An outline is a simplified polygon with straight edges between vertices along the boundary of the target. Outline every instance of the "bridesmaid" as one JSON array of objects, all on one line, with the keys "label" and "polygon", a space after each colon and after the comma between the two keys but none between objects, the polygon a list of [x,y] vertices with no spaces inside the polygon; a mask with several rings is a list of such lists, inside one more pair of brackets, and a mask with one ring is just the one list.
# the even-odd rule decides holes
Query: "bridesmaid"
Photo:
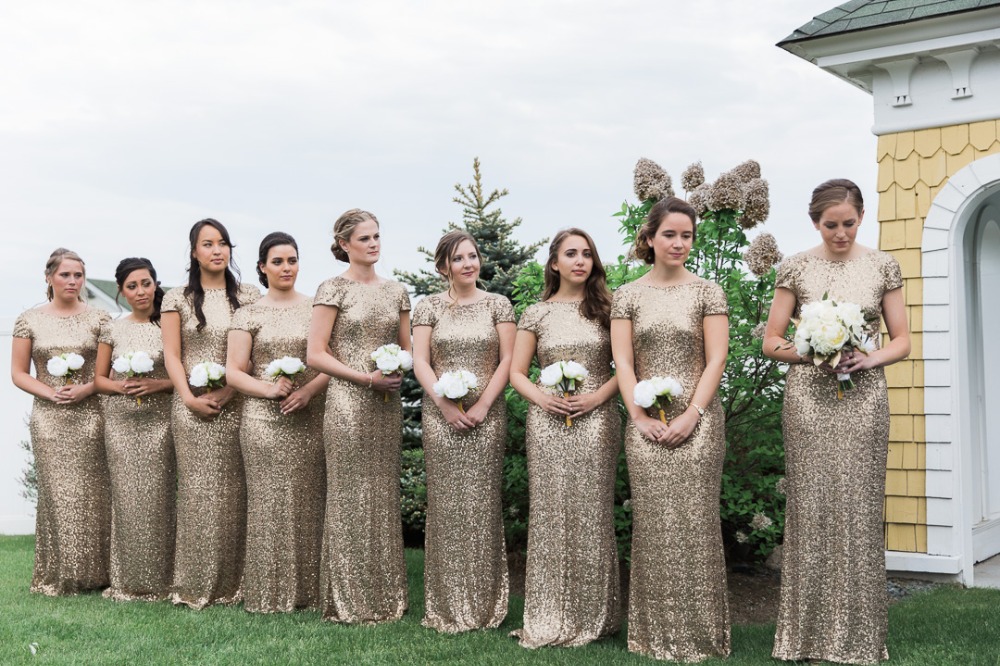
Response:
[{"label": "bridesmaid", "polygon": [[[883,508],[889,426],[888,395],[883,367],[906,358],[910,345],[899,264],[889,255],[854,242],[864,214],[861,190],[850,180],[838,179],[825,182],[814,189],[808,213],[823,242],[818,246],[785,260],[780,266],[765,335],[764,352],[772,358],[792,364],[787,373],[783,413],[783,430],[786,460],[787,500],[780,603],[773,657],[785,660],[816,660],[849,663],[874,663],[888,658],[885,642],[888,622],[884,559]],[[847,354],[836,368],[814,365],[811,358],[800,356],[784,337],[792,317],[797,316],[804,305],[822,299],[827,292],[834,299],[856,303],[870,319],[867,334],[877,343],[881,319],[886,325],[890,342],[869,354]],[[837,400],[835,373],[851,373],[856,387]]]},{"label": "bridesmaid", "polygon": [[[613,520],[614,494],[618,452],[621,447],[620,422],[616,401],[618,382],[611,374],[610,320],[611,296],[605,284],[606,274],[590,235],[572,227],[558,232],[550,245],[542,301],[526,309],[519,320],[510,384],[530,402],[526,428],[530,491],[530,512],[525,597],[524,628],[516,632],[523,647],[534,648],[547,645],[578,646],[617,632],[622,622],[617,550]],[[578,361],[590,374],[567,399],[559,392],[536,385],[529,378],[529,366],[537,353],[539,367],[562,361]],[[570,417],[573,424],[567,428],[565,418]]]},{"label": "bridesmaid", "polygon": [[246,395],[240,427],[240,439],[246,471],[247,499],[246,561],[242,588],[245,609],[252,612],[281,612],[318,607],[320,551],[326,484],[322,430],[325,393],[330,377],[308,369],[293,378],[269,375],[268,366],[278,359],[288,357],[305,362],[312,298],[294,290],[299,267],[297,242],[289,235],[278,231],[266,236],[260,244],[257,271],[261,283],[268,291],[262,299],[235,312],[228,337],[227,378],[229,385]]},{"label": "bridesmaid", "polygon": [[[107,587],[110,522],[110,491],[104,447],[103,421],[93,379],[100,327],[109,320],[109,314],[84,303],[85,267],[80,256],[61,247],[52,253],[45,266],[48,303],[21,313],[13,327],[11,377],[16,386],[35,397],[29,424],[38,477],[35,556],[31,591],[54,596]],[[49,360],[70,353],[82,356],[83,364],[69,374],[53,375],[53,371],[65,370]],[[36,376],[30,374],[31,363],[35,364]]]},{"label": "bridesmaid", "polygon": [[[508,298],[476,288],[481,266],[478,248],[471,234],[456,229],[442,236],[434,254],[435,269],[448,281],[448,291],[421,299],[413,312],[414,372],[424,391],[422,406],[423,441],[427,478],[427,507],[425,550],[425,613],[423,625],[441,632],[452,633],[499,626],[507,614],[509,584],[502,514],[502,477],[506,430],[506,405],[503,394],[507,384],[515,334],[514,312]],[[464,369],[476,375],[479,386],[463,399],[467,411],[461,412],[454,401],[436,395],[432,388],[442,373]]]},{"label": "bridesmaid", "polygon": [[[162,600],[169,594],[174,562],[176,463],[170,424],[170,412],[172,385],[164,367],[160,320],[160,310],[164,294],[151,263],[146,258],[126,258],[118,264],[115,274],[119,294],[124,296],[132,312],[103,326],[98,348],[96,386],[101,393],[105,422],[105,436],[112,502],[110,585],[103,595],[116,600]],[[135,377],[115,371],[112,380],[112,366],[115,359],[139,351],[146,353],[152,362],[152,371]]]},{"label": "bridesmaid", "polygon": [[239,442],[240,402],[231,386],[209,391],[189,386],[188,372],[201,362],[225,363],[228,328],[234,311],[257,300],[259,292],[251,286],[240,284],[231,253],[230,235],[223,225],[212,218],[198,221],[189,232],[190,260],[187,285],[167,292],[162,305],[162,335],[166,367],[175,390],[172,406],[172,429],[175,442],[178,474],[177,495],[177,531],[175,563],[171,600],[198,610],[210,604],[238,602],[243,569],[246,525],[246,498],[244,472]]},{"label": "bridesmaid", "polygon": [[[728,352],[728,306],[722,288],[689,272],[685,266],[696,232],[696,211],[684,201],[671,196],[654,205],[636,239],[636,256],[653,266],[646,275],[616,291],[612,307],[611,339],[618,380],[630,420],[626,428],[625,443],[632,492],[633,532],[628,629],[628,650],[660,659],[691,662],[730,654],[730,630],[725,568],[719,512],[719,497],[725,448],[724,415],[717,393]],[[682,385],[684,393],[666,409],[667,425],[632,402],[637,380],[671,376]]]},{"label": "bridesmaid", "polygon": [[322,283],[315,297],[308,342],[308,366],[330,376],[323,431],[327,470],[327,497],[320,574],[321,607],[324,619],[344,623],[375,623],[399,620],[407,608],[407,586],[400,509],[402,416],[399,389],[402,378],[397,374],[385,376],[376,369],[370,354],[383,345],[394,343],[409,351],[409,298],[404,286],[375,274],[381,243],[379,223],[372,213],[352,208],[335,221],[332,251],[336,259],[350,264],[345,272]]}]

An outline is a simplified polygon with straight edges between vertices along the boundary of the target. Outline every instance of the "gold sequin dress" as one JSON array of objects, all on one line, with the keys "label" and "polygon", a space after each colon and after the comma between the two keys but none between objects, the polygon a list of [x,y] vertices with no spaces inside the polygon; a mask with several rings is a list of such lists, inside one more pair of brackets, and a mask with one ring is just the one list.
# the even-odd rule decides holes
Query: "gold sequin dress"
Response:
[{"label": "gold sequin dress", "polygon": [[[719,512],[721,476],[726,444],[724,414],[717,395],[707,406],[697,427],[686,442],[674,450],[645,439],[630,420],[626,428],[625,445],[632,494],[633,526],[628,633],[628,650],[661,659],[691,662],[730,654],[730,630],[725,566]],[[668,419],[685,412],[705,367],[703,320],[705,316],[729,314],[725,296],[719,285],[700,279],[690,283],[665,287],[633,283],[621,287],[614,295],[611,318],[632,320],[635,374],[639,381],[656,376],[671,376],[680,382],[685,393],[665,411]]]},{"label": "gold sequin dress", "polygon": [[[327,496],[320,579],[321,605],[324,619],[345,623],[375,623],[399,620],[407,608],[407,590],[400,503],[402,415],[399,392],[387,395],[333,376],[328,389],[324,425],[327,477]],[[382,345],[398,342],[400,313],[411,308],[405,287],[391,280],[369,285],[338,276],[323,282],[318,289],[314,304],[334,307],[338,310],[329,345],[335,358],[354,369],[368,374],[376,369],[369,354]]]},{"label": "gold sequin dress", "polygon": [[[287,415],[280,413],[280,401],[246,396],[244,401],[240,438],[246,474],[247,498],[247,527],[246,558],[242,589],[245,609],[254,612],[276,612],[318,607],[321,540],[326,488],[325,460],[322,434],[325,397],[325,391],[313,397],[305,408]],[[259,302],[237,310],[233,317],[232,328],[250,333],[253,339],[251,357],[253,377],[269,382],[265,369],[273,360],[289,356],[305,361],[312,299],[288,307],[278,307]],[[304,386],[316,377],[317,371],[308,369],[294,379],[295,386]]]},{"label": "gold sequin dress", "polygon": [[[116,600],[160,600],[169,595],[173,572],[175,542],[176,460],[170,424],[172,396],[170,392],[160,392],[141,397],[141,405],[134,396],[115,394],[102,396],[105,424],[105,438],[111,485],[112,507],[110,587],[103,594]],[[161,329],[157,324],[122,318],[102,326],[100,342],[110,347],[112,360],[120,356],[138,351],[147,352],[153,361],[153,371],[143,377],[158,380],[169,379],[164,365]],[[111,379],[118,380],[125,378],[112,370]]]},{"label": "gold sequin dress", "polygon": [[[502,394],[492,404],[483,422],[468,432],[459,432],[449,425],[431,399],[422,400],[423,444],[427,478],[427,510],[425,536],[425,607],[424,626],[446,633],[498,627],[507,614],[509,586],[502,512],[502,477],[506,432],[506,404]],[[438,294],[421,299],[413,313],[413,326],[432,326],[430,362],[437,378],[449,371],[466,370],[476,375],[479,385],[462,400],[467,408],[475,403],[496,371],[500,352],[497,324],[514,321],[514,312],[508,298],[490,293],[475,303],[452,306]]]},{"label": "gold sequin dress", "polygon": [[[110,525],[110,488],[105,454],[103,420],[96,393],[74,405],[60,405],[35,397],[29,426],[38,479],[35,556],[31,591],[54,596],[107,587]],[[55,355],[71,352],[81,355],[86,361],[70,380],[81,385],[94,380],[97,343],[101,326],[110,319],[108,314],[94,307],[67,318],[53,315],[36,308],[22,313],[14,323],[13,337],[31,339],[31,354],[37,380],[54,388],[64,385],[66,378],[52,376],[47,369],[47,361]]]},{"label": "gold sequin dress", "polygon": [[[565,420],[530,404],[527,417],[526,436],[530,490],[530,511],[523,628],[515,633],[524,647],[534,648],[546,645],[579,646],[618,631],[622,621],[617,549],[613,520],[615,478],[621,435],[617,401],[612,399],[566,426]],[[530,306],[522,315],[517,327],[536,335],[536,351],[539,367],[570,360],[581,363],[591,374],[577,389],[576,394],[593,393],[610,379],[611,352],[609,330],[582,315],[579,303],[545,302]]]},{"label": "gold sequin dress", "polygon": [[[239,601],[244,559],[246,524],[246,490],[239,435],[242,400],[238,394],[213,419],[203,419],[187,408],[179,392],[175,391],[172,406],[172,428],[176,452],[178,476],[177,495],[177,532],[172,602],[199,609],[213,603],[231,603]],[[232,310],[224,289],[206,289],[203,310],[207,325],[199,332],[193,306],[180,286],[165,294],[161,312],[179,312],[181,324],[181,358],[187,374],[198,363],[210,361],[224,365]],[[239,287],[238,299],[242,307],[259,299],[258,289],[244,284]],[[196,395],[206,392],[202,389],[193,389]]]},{"label": "gold sequin dress", "polygon": [[[889,425],[888,395],[884,371],[880,367],[852,374],[856,387],[837,401],[837,378],[808,364],[794,364],[787,372],[783,412],[783,429],[786,463],[786,517],[783,549],[781,597],[773,656],[785,660],[817,659],[845,663],[872,663],[889,658],[884,642],[887,630],[887,599],[884,562],[883,507]],[[824,292],[834,299],[857,303],[873,321],[868,332],[877,341],[883,294],[903,285],[897,261],[886,253],[873,251],[848,262],[833,262],[804,253],[786,259],[779,268],[776,286],[790,290],[796,297],[795,317],[803,304],[822,299]]]}]

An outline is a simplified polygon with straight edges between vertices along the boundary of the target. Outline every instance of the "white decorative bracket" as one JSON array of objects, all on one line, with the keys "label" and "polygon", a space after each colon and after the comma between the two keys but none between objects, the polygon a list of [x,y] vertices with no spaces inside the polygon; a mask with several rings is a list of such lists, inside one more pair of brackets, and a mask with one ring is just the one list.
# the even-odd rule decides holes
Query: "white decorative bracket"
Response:
[{"label": "white decorative bracket", "polygon": [[912,105],[912,101],[910,97],[910,81],[912,72],[920,61],[915,57],[905,59],[879,63],[872,63],[877,67],[883,69],[889,73],[893,86],[893,95],[894,99],[892,106],[896,107]]},{"label": "white decorative bracket", "polygon": [[958,99],[972,96],[970,77],[971,65],[981,51],[975,47],[970,49],[939,54],[934,54],[933,57],[943,61],[947,64],[951,72],[953,84],[953,90],[952,99]]}]

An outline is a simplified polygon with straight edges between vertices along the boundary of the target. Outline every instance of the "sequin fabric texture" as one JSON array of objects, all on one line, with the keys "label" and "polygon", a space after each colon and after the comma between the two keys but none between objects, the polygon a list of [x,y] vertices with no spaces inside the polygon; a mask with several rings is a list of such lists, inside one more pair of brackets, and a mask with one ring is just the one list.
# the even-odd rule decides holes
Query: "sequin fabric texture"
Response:
[{"label": "sequin fabric texture", "polygon": [[[74,405],[60,405],[35,397],[29,426],[38,479],[35,557],[31,591],[52,596],[68,594],[107,586],[110,531],[110,487],[105,457],[103,421],[98,396],[93,395]],[[85,363],[72,377],[71,381],[78,384],[91,383],[94,378],[97,342],[101,326],[110,318],[104,311],[90,308],[79,314],[63,318],[35,309],[23,312],[14,323],[13,337],[31,339],[31,355],[37,379],[52,388],[64,385],[67,378],[52,376],[47,369],[48,360],[56,355],[72,352],[84,357]]]},{"label": "sequin fabric texture", "polygon": [[[675,450],[645,439],[630,420],[626,428],[625,445],[632,493],[633,527],[628,633],[628,650],[660,659],[693,662],[730,653],[730,631],[725,567],[719,512],[719,500],[725,445],[724,414],[717,396],[705,407],[705,414],[688,440]],[[705,367],[703,317],[729,313],[723,290],[712,282],[700,280],[667,288],[631,282],[614,294],[611,318],[632,320],[634,365],[638,381],[656,376],[672,376],[681,383],[685,393],[665,411],[668,419],[685,411]]]},{"label": "sequin fabric texture", "polygon": [[[427,477],[427,512],[425,536],[425,609],[423,625],[448,634],[500,625],[507,613],[509,585],[502,512],[502,476],[506,431],[506,405],[502,394],[492,404],[485,420],[470,431],[460,432],[451,427],[430,398],[422,401],[423,442]],[[462,400],[467,409],[476,403],[498,367],[500,350],[497,324],[514,321],[514,311],[506,297],[489,294],[473,304],[453,305],[439,295],[428,296],[417,305],[413,317],[413,326],[432,326],[430,362],[437,378],[449,371],[466,370],[476,375],[479,385]]]},{"label": "sequin fabric texture", "polygon": [[[566,427],[564,418],[547,413],[536,405],[529,405],[526,439],[530,489],[530,512],[523,629],[514,632],[523,647],[535,648],[547,645],[578,646],[618,631],[621,624],[621,605],[617,550],[613,523],[614,493],[617,460],[621,445],[620,419],[614,398]],[[582,316],[579,303],[546,302],[533,305],[523,312],[518,327],[536,335],[536,354],[540,368],[559,361],[577,361],[591,373],[575,393],[593,393],[610,379],[611,350],[609,332],[601,325]]]},{"label": "sequin fabric texture", "polygon": [[[106,451],[111,484],[112,508],[110,586],[103,595],[118,600],[159,600],[169,595],[174,563],[175,533],[176,460],[170,424],[172,392],[160,392],[141,397],[141,405],[134,396],[115,394],[100,396],[104,412]],[[138,351],[147,352],[153,361],[153,371],[143,377],[158,380],[169,379],[164,365],[161,329],[156,324],[123,318],[102,326],[100,342],[110,347],[112,359]],[[110,378],[119,381],[126,377],[112,370]]]},{"label": "sequin fabric texture", "polygon": [[[773,657],[788,660],[820,659],[844,663],[873,663],[886,658],[887,604],[884,562],[883,506],[889,424],[888,396],[884,372],[880,367],[852,374],[856,388],[845,393],[843,400],[836,400],[837,378],[809,364],[794,364],[787,372],[783,413],[783,429],[786,460],[787,504],[782,566],[782,587]],[[776,286],[790,290],[796,297],[796,317],[801,306],[829,294],[831,298],[857,303],[873,321],[868,332],[877,340],[883,294],[903,285],[897,261],[888,254],[873,251],[848,262],[833,262],[804,253],[786,259],[779,268]]]},{"label": "sequin fabric texture", "polygon": [[[247,484],[247,527],[246,558],[242,590],[245,610],[256,612],[277,612],[319,607],[319,570],[326,487],[325,461],[322,435],[325,398],[324,390],[312,398],[305,408],[286,415],[280,412],[280,400],[245,397],[240,434]],[[237,310],[233,317],[232,329],[249,332],[253,340],[251,358],[253,376],[264,381],[274,381],[264,373],[273,360],[288,356],[305,361],[312,299],[287,307],[280,307],[259,302]],[[294,379],[296,387],[304,386],[316,377],[317,371],[308,369]]]},{"label": "sequin fabric texture", "polygon": [[[215,603],[232,603],[240,600],[240,583],[243,569],[246,525],[246,490],[239,435],[242,400],[237,394],[223,409],[221,414],[211,419],[203,419],[188,409],[176,390],[172,405],[172,425],[177,461],[177,532],[172,600],[196,609]],[[165,294],[161,312],[178,312],[181,320],[182,361],[187,373],[198,363],[211,361],[224,365],[232,310],[224,289],[206,289],[203,309],[207,325],[199,332],[193,306],[180,287]],[[244,307],[260,298],[257,288],[241,284],[237,298]],[[193,389],[197,396],[206,389]]]},{"label": "sequin fabric texture", "polygon": [[[399,393],[383,394],[349,381],[332,378],[327,394],[324,431],[327,472],[327,499],[321,560],[320,590],[323,618],[341,623],[374,623],[399,620],[408,606],[400,504],[401,446],[402,413]],[[316,306],[331,306],[338,310],[329,343],[334,357],[355,370],[371,374],[376,368],[369,354],[382,345],[398,342],[400,313],[410,309],[408,293],[399,283],[388,281],[368,285],[337,276],[321,283],[314,302]]]}]

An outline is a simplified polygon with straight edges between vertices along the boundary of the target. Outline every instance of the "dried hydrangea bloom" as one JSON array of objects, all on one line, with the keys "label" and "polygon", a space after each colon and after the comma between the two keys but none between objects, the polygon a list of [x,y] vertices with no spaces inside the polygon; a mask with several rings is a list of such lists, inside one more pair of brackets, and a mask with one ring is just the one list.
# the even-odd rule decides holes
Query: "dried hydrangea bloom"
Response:
[{"label": "dried hydrangea bloom", "polygon": [[748,183],[753,180],[757,179],[761,177],[761,169],[760,164],[756,161],[751,159],[744,162],[730,171],[739,179],[741,183]]},{"label": "dried hydrangea bloom", "polygon": [[646,158],[639,158],[634,171],[634,191],[640,201],[657,200],[674,195],[671,177],[660,165]]},{"label": "dried hydrangea bloom", "polygon": [[751,528],[758,531],[770,528],[773,524],[772,519],[763,513],[756,513],[753,517],[750,523]]},{"label": "dried hydrangea bloom", "polygon": [[731,171],[721,174],[712,186],[708,198],[708,206],[712,211],[729,210],[742,210],[744,205],[743,182]]},{"label": "dried hydrangea bloom", "polygon": [[733,535],[737,543],[744,544],[748,542],[748,535],[742,531],[738,531]]},{"label": "dried hydrangea bloom", "polygon": [[760,322],[751,330],[751,334],[752,338],[757,339],[763,339],[766,328],[766,322]]},{"label": "dried hydrangea bloom", "polygon": [[704,169],[700,161],[689,165],[682,174],[681,179],[682,188],[687,192],[693,192],[705,182],[705,178]]},{"label": "dried hydrangea bloom", "polygon": [[784,496],[786,493],[786,485],[787,487],[786,477],[781,477],[775,484],[775,492],[776,492]]},{"label": "dried hydrangea bloom", "polygon": [[702,217],[708,209],[708,200],[711,189],[711,185],[703,183],[687,194],[687,201],[695,210],[698,216]]},{"label": "dried hydrangea bloom", "polygon": [[768,233],[762,233],[753,240],[744,254],[743,258],[751,272],[758,277],[764,276],[778,263],[782,260],[783,256],[779,249],[774,236]]},{"label": "dried hydrangea bloom", "polygon": [[744,229],[752,229],[767,219],[770,207],[769,200],[769,188],[767,180],[755,178],[744,185],[744,195],[745,201],[740,223]]}]

